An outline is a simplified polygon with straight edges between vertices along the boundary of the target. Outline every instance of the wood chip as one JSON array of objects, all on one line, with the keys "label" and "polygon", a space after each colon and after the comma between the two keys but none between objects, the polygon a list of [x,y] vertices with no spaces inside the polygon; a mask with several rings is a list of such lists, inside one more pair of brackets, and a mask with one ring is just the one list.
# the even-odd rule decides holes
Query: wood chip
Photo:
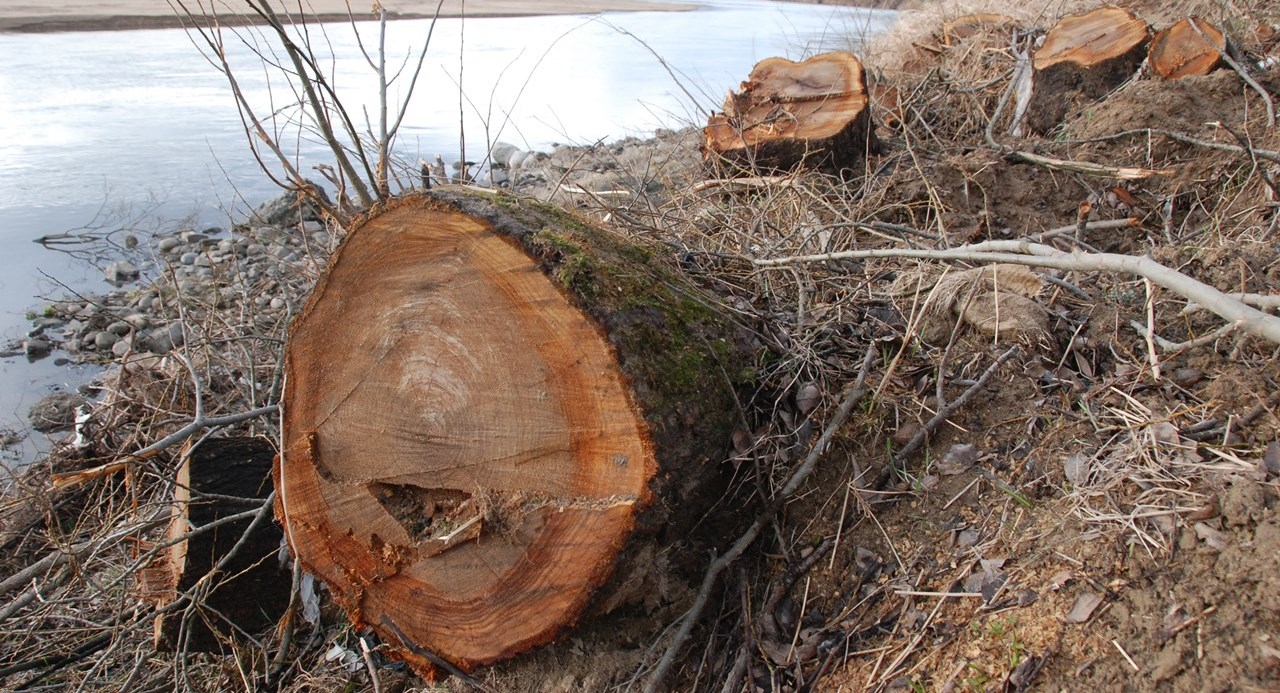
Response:
[{"label": "wood chip", "polygon": [[1078,596],[1072,608],[1066,616],[1067,623],[1086,623],[1097,608],[1104,601],[1105,597],[1101,594],[1090,591],[1085,591]]}]

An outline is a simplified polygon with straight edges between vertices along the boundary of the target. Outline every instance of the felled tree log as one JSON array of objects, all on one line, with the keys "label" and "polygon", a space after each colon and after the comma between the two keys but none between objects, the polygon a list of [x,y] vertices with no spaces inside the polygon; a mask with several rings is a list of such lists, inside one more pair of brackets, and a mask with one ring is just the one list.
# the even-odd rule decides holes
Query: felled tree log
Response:
[{"label": "felled tree log", "polygon": [[642,545],[677,543],[721,491],[724,458],[736,417],[731,380],[745,371],[734,328],[655,253],[554,207],[479,192],[445,189],[391,203],[352,229],[292,328],[286,347],[282,453],[276,470],[278,513],[294,553],[308,571],[322,579],[355,624],[371,626],[417,670],[428,673],[436,656],[465,669],[507,658],[552,639],[582,617],[619,603],[656,568],[639,559]]},{"label": "felled tree log", "polygon": [[1221,30],[1203,19],[1193,17],[1183,19],[1156,34],[1151,43],[1149,51],[1149,66],[1154,73],[1166,79],[1176,79],[1188,76],[1204,76],[1218,68],[1222,63],[1221,55],[1226,48],[1225,37]]},{"label": "felled tree log", "polygon": [[1103,97],[1134,73],[1143,60],[1150,35],[1150,26],[1127,11],[1116,7],[1105,7],[1064,18],[1047,33],[1044,43],[1033,55],[1032,94],[1027,114],[1027,124],[1035,130],[1044,134],[1061,123],[1065,116],[1085,103]]},{"label": "felled tree log", "polygon": [[781,171],[802,164],[836,170],[858,167],[858,163],[875,144],[864,68],[859,60],[850,53],[839,51],[820,54],[799,63],[777,57],[765,59],[756,65],[738,92],[729,92],[722,113],[713,113],[704,132],[703,158],[711,165],[741,170]]},{"label": "felled tree log", "polygon": [[[214,587],[188,609],[181,607],[155,619],[155,644],[161,650],[220,651],[226,639],[238,630],[256,635],[279,619],[290,602],[291,573],[277,558],[282,537],[280,529],[269,517],[246,536],[252,519],[230,522],[170,546],[141,573],[143,596],[161,608],[189,591],[242,542],[218,574],[207,580]],[[252,499],[266,499],[270,493],[274,446],[260,438],[208,439],[193,450],[177,472],[173,514],[167,534],[172,540],[214,521],[253,508]],[[228,498],[249,498],[249,503],[238,503]]]}]

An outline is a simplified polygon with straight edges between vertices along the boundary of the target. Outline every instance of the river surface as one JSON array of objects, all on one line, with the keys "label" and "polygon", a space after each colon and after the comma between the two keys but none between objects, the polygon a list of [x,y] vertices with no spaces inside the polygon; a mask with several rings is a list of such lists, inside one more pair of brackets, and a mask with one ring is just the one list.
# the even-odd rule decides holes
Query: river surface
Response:
[{"label": "river surface", "polygon": [[[140,237],[181,226],[229,225],[228,219],[279,193],[252,157],[226,79],[210,65],[194,40],[180,29],[0,35],[0,347],[21,338],[30,326],[25,314],[68,291],[110,291],[99,268],[79,257],[31,242],[38,237],[89,227],[98,233],[125,227]],[[796,59],[827,50],[854,49],[865,36],[884,30],[896,16],[891,12],[761,1],[708,0],[689,11],[622,13],[597,16],[442,19],[436,24],[421,76],[397,142],[397,153],[409,163],[441,154],[448,163],[460,159],[459,122],[464,127],[467,159],[482,161],[489,142],[506,141],[527,149],[546,150],[554,143],[582,144],[699,123],[743,79],[756,61],[775,54]],[[293,96],[283,79],[266,71],[246,45],[272,46],[257,30],[239,29],[244,42],[229,36],[230,59],[241,86],[259,114],[280,113],[280,134],[304,172],[328,160],[322,147],[289,123]],[[23,356],[0,359],[0,428],[24,431],[27,408],[49,391],[77,386],[88,372],[55,365],[55,357],[29,364]],[[312,35],[332,69],[332,81],[358,119],[365,110],[376,123],[377,81],[361,54],[351,25],[312,26]],[[431,25],[428,19],[389,22],[386,43],[393,71],[423,42]],[[28,461],[48,443],[40,433],[32,432],[0,459],[8,465]],[[358,24],[367,48],[376,46],[377,23]],[[412,64],[390,90],[393,99],[403,96]]]}]

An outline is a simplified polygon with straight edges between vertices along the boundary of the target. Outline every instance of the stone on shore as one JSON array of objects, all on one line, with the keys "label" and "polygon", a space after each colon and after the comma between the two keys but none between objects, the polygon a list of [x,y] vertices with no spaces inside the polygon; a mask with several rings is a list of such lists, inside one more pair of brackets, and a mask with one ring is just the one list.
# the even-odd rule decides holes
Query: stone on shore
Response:
[{"label": "stone on shore", "polygon": [[137,267],[125,259],[108,265],[104,271],[107,281],[115,283],[121,283],[134,280],[138,278],[140,273]]},{"label": "stone on shore", "polygon": [[38,431],[46,433],[69,428],[75,424],[76,408],[87,404],[87,400],[75,394],[64,392],[54,392],[44,397],[29,410],[28,418],[33,428]]}]

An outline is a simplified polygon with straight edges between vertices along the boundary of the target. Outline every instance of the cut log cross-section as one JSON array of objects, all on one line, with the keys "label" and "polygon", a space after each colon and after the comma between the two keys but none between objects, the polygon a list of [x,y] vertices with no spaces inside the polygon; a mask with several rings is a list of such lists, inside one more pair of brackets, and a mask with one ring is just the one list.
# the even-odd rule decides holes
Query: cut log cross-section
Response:
[{"label": "cut log cross-section", "polygon": [[1146,49],[1150,36],[1150,26],[1127,11],[1117,7],[1104,7],[1092,11],[1063,18],[1046,34],[1045,41],[1033,56],[1032,94],[1027,114],[1028,126],[1043,134],[1060,124],[1066,115],[1088,102],[1101,98],[1134,74],[1146,55]]},{"label": "cut log cross-section", "polygon": [[731,170],[786,170],[802,164],[838,170],[855,167],[874,144],[865,71],[860,61],[850,53],[837,51],[816,55],[800,63],[776,57],[758,62],[738,92],[730,92],[724,104],[724,112],[712,115],[704,132],[703,158],[715,167],[726,163]]},{"label": "cut log cross-section", "polygon": [[1222,64],[1222,55],[1226,48],[1225,36],[1217,27],[1199,17],[1183,18],[1168,28],[1158,32],[1152,41],[1149,52],[1149,64],[1152,72],[1166,79],[1177,79],[1182,77],[1207,75]]},{"label": "cut log cross-section", "polygon": [[552,639],[593,605],[618,599],[608,579],[617,568],[634,583],[633,543],[661,541],[660,531],[678,529],[712,499],[734,419],[732,389],[723,374],[742,372],[731,326],[655,255],[558,209],[476,192],[452,191],[397,201],[352,229],[291,331],[287,345],[283,424],[285,444],[277,469],[278,513],[292,548],[307,570],[323,579],[354,622],[371,626],[419,671],[433,668],[426,650],[464,669],[495,662]]}]

